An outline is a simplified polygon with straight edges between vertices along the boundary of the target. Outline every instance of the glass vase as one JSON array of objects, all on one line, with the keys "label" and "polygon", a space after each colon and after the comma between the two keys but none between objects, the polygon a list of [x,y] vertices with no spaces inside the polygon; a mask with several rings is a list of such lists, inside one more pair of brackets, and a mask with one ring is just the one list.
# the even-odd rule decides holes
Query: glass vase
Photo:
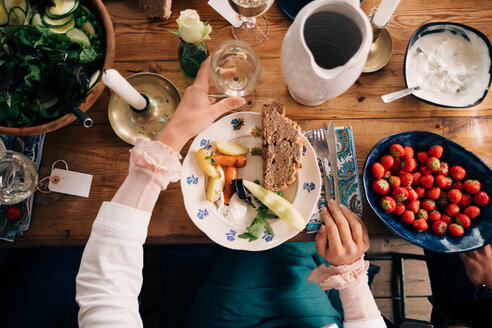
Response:
[{"label": "glass vase", "polygon": [[203,41],[196,43],[190,43],[182,41],[178,49],[178,54],[180,62],[180,66],[183,73],[187,76],[191,78],[195,78],[202,62],[207,58],[209,53],[206,45]]}]

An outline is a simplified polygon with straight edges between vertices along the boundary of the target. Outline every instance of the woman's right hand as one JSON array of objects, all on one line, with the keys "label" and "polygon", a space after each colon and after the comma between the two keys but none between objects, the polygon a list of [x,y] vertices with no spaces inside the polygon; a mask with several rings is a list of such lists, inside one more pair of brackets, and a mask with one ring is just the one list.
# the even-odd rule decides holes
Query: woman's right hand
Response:
[{"label": "woman's right hand", "polygon": [[324,223],[319,230],[316,236],[316,250],[322,257],[332,265],[338,266],[351,264],[360,258],[369,248],[369,238],[367,229],[360,218],[343,205],[339,205],[333,200],[328,200],[328,208],[323,208],[321,213]]}]

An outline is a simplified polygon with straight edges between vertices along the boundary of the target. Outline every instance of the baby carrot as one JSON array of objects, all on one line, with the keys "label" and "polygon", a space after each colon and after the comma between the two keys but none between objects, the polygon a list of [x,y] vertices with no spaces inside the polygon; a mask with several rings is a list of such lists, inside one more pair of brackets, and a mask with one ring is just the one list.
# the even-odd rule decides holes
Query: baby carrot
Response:
[{"label": "baby carrot", "polygon": [[213,165],[217,166],[218,165],[222,166],[223,167],[232,167],[241,168],[245,166],[247,161],[247,159],[245,155],[236,156],[232,156],[216,154],[217,155],[213,155]]},{"label": "baby carrot", "polygon": [[232,181],[238,178],[238,171],[236,167],[226,167],[225,171],[225,175],[224,196],[224,204],[228,205],[232,196],[234,192]]}]

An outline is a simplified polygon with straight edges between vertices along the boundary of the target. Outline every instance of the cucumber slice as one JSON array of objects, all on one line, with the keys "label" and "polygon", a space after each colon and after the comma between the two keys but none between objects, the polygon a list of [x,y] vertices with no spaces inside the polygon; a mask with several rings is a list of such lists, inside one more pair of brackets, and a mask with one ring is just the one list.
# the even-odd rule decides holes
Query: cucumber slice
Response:
[{"label": "cucumber slice", "polygon": [[6,25],[7,24],[9,20],[9,16],[7,11],[5,9],[2,1],[0,0],[0,26]]},{"label": "cucumber slice", "polygon": [[45,26],[50,27],[60,27],[64,26],[70,22],[73,18],[73,14],[71,14],[67,16],[59,19],[53,19],[46,15],[43,15],[42,20]]},{"label": "cucumber slice", "polygon": [[57,19],[68,16],[76,10],[79,4],[79,0],[54,0],[54,6],[46,7],[46,15],[47,15],[52,18]]},{"label": "cucumber slice", "polygon": [[65,34],[68,30],[72,29],[75,25],[75,21],[73,18],[69,23],[64,26],[60,27],[49,28],[49,30],[55,33],[60,34]]},{"label": "cucumber slice", "polygon": [[10,11],[9,15],[9,19],[8,24],[11,25],[24,25],[26,18],[27,17],[25,12],[19,7],[13,7]]},{"label": "cucumber slice", "polygon": [[84,5],[79,5],[79,6],[86,14],[90,14],[92,13],[88,7]]},{"label": "cucumber slice", "polygon": [[42,21],[41,15],[38,13],[36,13],[33,17],[31,23],[31,25],[39,25],[44,26],[43,22]]},{"label": "cucumber slice", "polygon": [[100,70],[96,70],[91,76],[89,84],[89,89],[91,88],[97,83],[100,76],[101,72]]},{"label": "cucumber slice", "polygon": [[66,35],[70,38],[71,41],[79,44],[88,49],[91,45],[90,41],[86,34],[77,28],[73,28],[68,31],[67,31]]},{"label": "cucumber slice", "polygon": [[94,36],[96,34],[95,31],[95,30],[91,22],[89,21],[87,21],[82,24],[82,28],[85,32],[91,36]]},{"label": "cucumber slice", "polygon": [[27,0],[5,0],[3,1],[6,12],[10,12],[14,7],[18,7],[20,8],[25,12],[27,12],[29,5]]},{"label": "cucumber slice", "polygon": [[46,109],[48,109],[54,106],[58,103],[59,98],[55,96],[51,97],[46,100],[41,102],[40,105],[44,107]]}]

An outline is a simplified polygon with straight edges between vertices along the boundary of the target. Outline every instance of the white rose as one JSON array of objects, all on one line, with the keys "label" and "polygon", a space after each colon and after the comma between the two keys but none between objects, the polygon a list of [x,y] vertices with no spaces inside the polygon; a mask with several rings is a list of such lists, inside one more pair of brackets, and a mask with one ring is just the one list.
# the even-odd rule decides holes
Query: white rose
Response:
[{"label": "white rose", "polygon": [[209,34],[212,30],[211,26],[200,21],[200,18],[196,10],[187,9],[187,10],[181,12],[179,17],[176,21],[178,25],[179,36],[186,42],[191,43],[196,43],[202,41],[206,39],[210,39]]}]

